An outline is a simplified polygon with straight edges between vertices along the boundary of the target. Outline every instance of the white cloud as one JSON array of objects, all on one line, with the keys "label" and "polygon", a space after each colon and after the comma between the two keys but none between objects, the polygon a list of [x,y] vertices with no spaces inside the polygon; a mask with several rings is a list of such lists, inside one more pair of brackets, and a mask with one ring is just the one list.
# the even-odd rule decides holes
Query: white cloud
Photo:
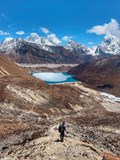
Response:
[{"label": "white cloud", "polygon": [[89,33],[94,33],[98,35],[110,34],[119,38],[120,38],[120,27],[118,22],[116,21],[118,20],[112,19],[111,20],[109,23],[106,23],[102,25],[98,25],[94,26],[86,32]]},{"label": "white cloud", "polygon": [[71,40],[72,36],[65,36],[61,39],[64,41],[68,41]]},{"label": "white cloud", "polygon": [[16,31],[16,34],[19,35],[24,35],[26,33],[23,31]]},{"label": "white cloud", "polygon": [[93,42],[88,42],[88,44],[93,45],[95,43]]},{"label": "white cloud", "polygon": [[9,34],[8,32],[3,32],[5,31],[0,30],[0,36],[6,35],[10,35]]},{"label": "white cloud", "polygon": [[39,29],[42,30],[40,31],[46,34],[50,33],[50,32],[47,28],[43,27]]},{"label": "white cloud", "polygon": [[57,44],[61,43],[61,42],[57,37],[55,34],[52,33],[47,36],[47,37],[52,43]]}]

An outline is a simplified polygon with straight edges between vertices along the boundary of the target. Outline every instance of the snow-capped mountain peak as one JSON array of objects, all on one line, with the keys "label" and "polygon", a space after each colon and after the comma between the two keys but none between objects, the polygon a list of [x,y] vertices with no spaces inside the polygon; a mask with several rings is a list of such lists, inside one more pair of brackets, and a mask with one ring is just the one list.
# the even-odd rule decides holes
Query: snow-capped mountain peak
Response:
[{"label": "snow-capped mountain peak", "polygon": [[65,47],[66,49],[70,50],[70,51],[75,53],[78,54],[87,54],[89,51],[87,47],[78,43],[74,42],[76,41],[70,40]]},{"label": "snow-capped mountain peak", "polygon": [[[89,54],[89,55],[102,57],[107,56],[111,54],[112,55],[120,54],[120,39],[116,37],[109,34],[107,34],[104,38],[101,44],[92,48],[89,48],[85,46],[75,42],[76,41],[70,40],[64,48],[75,54],[80,55],[84,55]],[[32,45],[31,43],[36,44],[40,47],[38,48],[51,52],[55,52],[55,51],[54,47],[58,46],[59,42],[56,36],[57,35],[52,34],[48,35],[45,37],[41,37],[36,33],[31,33],[30,36],[29,36],[24,39],[20,38],[14,39],[11,37],[6,38],[0,45],[0,51],[3,52],[8,53],[13,49],[15,49],[21,47],[25,42],[25,44]]]},{"label": "snow-capped mountain peak", "polygon": [[39,38],[39,35],[36,33],[31,33],[31,37],[34,38]]},{"label": "snow-capped mountain peak", "polygon": [[3,44],[9,44],[14,42],[14,39],[12,37],[8,37],[4,39],[2,43]]},{"label": "snow-capped mountain peak", "polygon": [[24,41],[23,38],[20,37],[15,40],[18,42],[23,42]]},{"label": "snow-capped mountain peak", "polygon": [[39,44],[41,45],[41,37],[36,33],[31,33],[30,36],[26,37],[25,39],[27,42]]},{"label": "snow-capped mountain peak", "polygon": [[98,46],[93,46],[92,48],[88,48],[89,52],[88,53],[89,55],[96,56],[96,52],[95,54],[97,47]]},{"label": "snow-capped mountain peak", "polygon": [[79,44],[72,40],[70,40],[67,44],[65,48],[71,50],[73,50],[75,48],[80,48],[81,46],[81,44]]},{"label": "snow-capped mountain peak", "polygon": [[116,37],[109,34],[107,34],[104,38],[103,42],[99,45],[98,46],[96,50],[96,54],[98,55],[105,54],[103,55],[108,54],[114,54],[112,55],[120,54],[120,39],[119,39]]},{"label": "snow-capped mountain peak", "polygon": [[40,37],[39,35],[35,33],[31,33],[31,35],[25,38],[27,39],[24,39],[28,42],[37,44],[43,46],[45,48],[44,46],[57,46],[57,45],[53,40],[54,37],[48,35],[47,37]]},{"label": "snow-capped mountain peak", "polygon": [[103,43],[108,43],[106,44],[114,43],[118,43],[120,40],[116,37],[109,34],[105,35],[104,38]]},{"label": "snow-capped mountain peak", "polygon": [[12,49],[12,47],[13,49],[16,44],[15,38],[14,40],[12,37],[7,37],[9,38],[5,38],[2,42],[2,44],[0,44],[0,51],[5,51],[5,52]]}]

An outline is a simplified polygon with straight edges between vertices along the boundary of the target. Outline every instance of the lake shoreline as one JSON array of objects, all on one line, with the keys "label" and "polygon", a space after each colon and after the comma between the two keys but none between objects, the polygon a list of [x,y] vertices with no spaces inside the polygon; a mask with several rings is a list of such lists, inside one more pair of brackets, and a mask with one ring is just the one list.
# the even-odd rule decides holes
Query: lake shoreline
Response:
[{"label": "lake shoreline", "polygon": [[73,77],[71,76],[73,75],[71,75],[66,72],[34,72],[36,73],[31,73],[32,75],[33,76],[45,82],[46,83],[51,85],[54,84],[73,83],[77,82],[77,80]]}]

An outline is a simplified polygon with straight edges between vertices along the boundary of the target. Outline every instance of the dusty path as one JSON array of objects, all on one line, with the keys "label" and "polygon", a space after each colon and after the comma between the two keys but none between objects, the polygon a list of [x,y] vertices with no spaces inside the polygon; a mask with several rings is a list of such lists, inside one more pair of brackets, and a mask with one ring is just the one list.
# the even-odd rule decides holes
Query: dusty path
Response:
[{"label": "dusty path", "polygon": [[51,126],[49,131],[48,132],[46,137],[43,137],[39,138],[27,143],[23,146],[12,147],[7,151],[5,152],[5,156],[0,160],[25,160],[23,159],[31,160],[29,159],[36,160],[74,160],[78,159],[83,160],[102,160],[101,153],[98,149],[91,145],[87,143],[82,142],[79,138],[80,137],[76,137],[73,135],[73,131],[70,124],[69,123],[68,134],[66,134],[65,140],[63,143],[59,142],[59,134],[57,130],[58,125]]}]

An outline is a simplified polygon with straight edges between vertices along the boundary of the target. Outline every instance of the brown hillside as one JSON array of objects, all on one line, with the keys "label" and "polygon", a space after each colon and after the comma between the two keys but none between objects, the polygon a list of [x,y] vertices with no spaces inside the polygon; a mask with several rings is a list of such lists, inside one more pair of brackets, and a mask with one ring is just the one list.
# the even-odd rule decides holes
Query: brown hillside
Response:
[{"label": "brown hillside", "polygon": [[[34,160],[39,159],[43,160],[54,159],[63,159],[74,160],[78,159],[85,160],[102,160],[104,152],[107,152],[116,155],[120,156],[120,103],[113,101],[111,105],[111,100],[105,97],[98,92],[83,86],[79,83],[56,85],[48,85],[37,79],[28,74],[26,71],[4,57],[0,57],[0,160],[11,159],[22,160],[26,159],[30,160],[30,159]],[[60,143],[58,139],[59,135],[57,128],[60,122],[66,121],[68,134],[66,135],[64,143]]]},{"label": "brown hillside", "polygon": [[120,55],[116,55],[118,56],[113,56],[106,58],[100,59],[90,63],[84,63],[73,68],[68,72],[73,75],[79,80],[83,82],[93,88],[102,91],[114,94],[115,95],[120,96]]}]

